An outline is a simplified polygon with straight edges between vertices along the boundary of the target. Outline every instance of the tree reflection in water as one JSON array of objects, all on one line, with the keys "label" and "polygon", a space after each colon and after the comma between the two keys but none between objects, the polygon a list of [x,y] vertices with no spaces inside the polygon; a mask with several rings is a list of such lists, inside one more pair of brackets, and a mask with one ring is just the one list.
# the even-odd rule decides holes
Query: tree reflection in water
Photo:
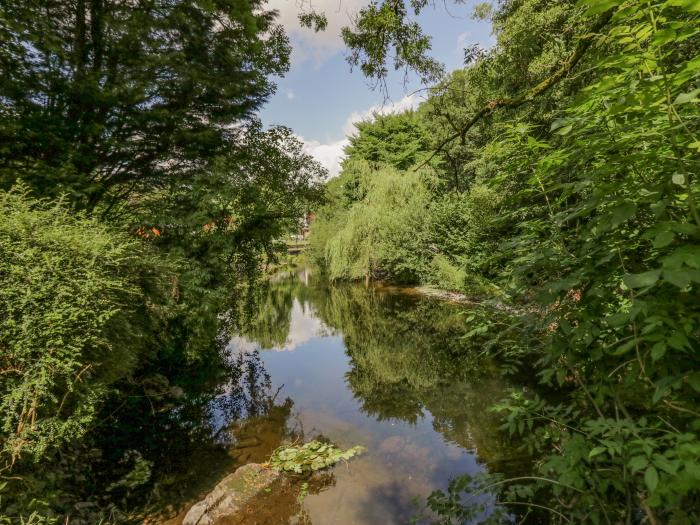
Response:
[{"label": "tree reflection in water", "polygon": [[236,354],[233,358],[227,355],[221,369],[212,370],[212,377],[226,379],[213,389],[180,399],[178,406],[149,420],[156,428],[130,436],[130,448],[147,451],[144,455],[156,465],[152,474],[152,494],[157,495],[145,512],[152,517],[171,518],[178,514],[171,523],[179,523],[189,506],[210,491],[218,481],[241,465],[251,461],[265,461],[274,449],[291,437],[289,420],[294,402],[290,398],[279,400],[277,391],[272,390],[270,378],[257,352]]},{"label": "tree reflection in water", "polygon": [[345,376],[347,385],[359,403],[362,411],[380,421],[400,421],[415,425],[423,417],[432,416],[432,426],[446,441],[475,452],[492,469],[500,471],[518,469],[518,459],[511,441],[498,430],[499,420],[488,408],[502,398],[507,387],[496,364],[465,335],[470,329],[466,316],[469,308],[413,294],[387,292],[382,287],[366,288],[360,285],[330,285],[320,278],[302,279],[290,276],[271,283],[262,295],[263,310],[240,331],[245,337],[265,348],[281,346],[291,337],[289,330],[295,301],[321,320],[327,329],[342,336],[350,366]]}]

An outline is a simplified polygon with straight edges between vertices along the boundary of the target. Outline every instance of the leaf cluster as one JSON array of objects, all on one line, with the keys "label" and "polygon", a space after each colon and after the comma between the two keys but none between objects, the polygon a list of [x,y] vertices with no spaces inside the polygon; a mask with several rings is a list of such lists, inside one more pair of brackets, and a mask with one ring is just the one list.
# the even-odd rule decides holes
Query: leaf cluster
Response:
[{"label": "leaf cluster", "polygon": [[279,448],[274,451],[269,461],[270,467],[281,472],[287,472],[302,475],[307,475],[330,467],[341,461],[346,461],[364,452],[364,447],[356,446],[343,451],[334,445],[316,440],[312,440],[300,446],[293,445]]}]

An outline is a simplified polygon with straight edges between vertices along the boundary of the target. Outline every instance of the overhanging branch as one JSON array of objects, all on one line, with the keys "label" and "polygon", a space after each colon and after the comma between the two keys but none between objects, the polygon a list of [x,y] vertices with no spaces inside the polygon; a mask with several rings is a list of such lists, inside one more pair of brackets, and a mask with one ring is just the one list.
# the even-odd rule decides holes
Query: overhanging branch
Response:
[{"label": "overhanging branch", "polygon": [[595,36],[609,23],[616,9],[611,9],[605,13],[593,24],[588,32],[580,38],[575,49],[558,70],[549,77],[530,89],[513,98],[491,100],[483,107],[465,124],[458,130],[439,143],[429,157],[415,169],[416,171],[425,166],[450,143],[466,134],[471,128],[483,118],[491,115],[498,109],[506,107],[511,108],[516,108],[532,100],[547,91],[572,71],[580,61],[592,44]]}]

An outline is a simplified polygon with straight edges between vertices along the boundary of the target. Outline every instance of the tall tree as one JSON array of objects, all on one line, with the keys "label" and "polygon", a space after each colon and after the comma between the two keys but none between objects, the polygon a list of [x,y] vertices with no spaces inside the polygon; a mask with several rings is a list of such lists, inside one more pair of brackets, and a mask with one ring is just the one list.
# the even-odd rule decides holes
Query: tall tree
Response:
[{"label": "tall tree", "polygon": [[357,159],[362,159],[375,164],[387,164],[399,169],[407,169],[427,157],[430,145],[430,137],[424,122],[416,112],[410,111],[401,114],[375,115],[374,121],[364,121],[356,124],[357,133],[349,138],[350,144],[346,149],[347,161],[351,162]]},{"label": "tall tree", "polygon": [[94,208],[108,193],[123,198],[145,188],[161,186],[170,176],[190,173],[221,152],[237,138],[232,128],[250,117],[275,89],[268,77],[288,70],[289,43],[281,27],[274,23],[275,12],[265,10],[262,0],[133,0],[27,0],[0,4],[0,102],[0,187],[9,187],[17,178],[26,180],[38,194],[48,196],[70,191],[80,207]]}]

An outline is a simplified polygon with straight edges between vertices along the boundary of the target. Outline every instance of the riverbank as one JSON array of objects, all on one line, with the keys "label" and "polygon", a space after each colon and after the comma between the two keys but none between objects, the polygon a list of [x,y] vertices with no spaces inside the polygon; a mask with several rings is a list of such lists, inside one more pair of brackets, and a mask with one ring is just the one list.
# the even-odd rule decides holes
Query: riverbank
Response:
[{"label": "riverbank", "polygon": [[482,302],[475,297],[462,293],[440,289],[428,286],[404,286],[382,283],[384,282],[375,282],[372,286],[379,291],[391,293],[398,293],[408,295],[417,295],[437,299],[451,303],[458,304],[476,304]]}]

